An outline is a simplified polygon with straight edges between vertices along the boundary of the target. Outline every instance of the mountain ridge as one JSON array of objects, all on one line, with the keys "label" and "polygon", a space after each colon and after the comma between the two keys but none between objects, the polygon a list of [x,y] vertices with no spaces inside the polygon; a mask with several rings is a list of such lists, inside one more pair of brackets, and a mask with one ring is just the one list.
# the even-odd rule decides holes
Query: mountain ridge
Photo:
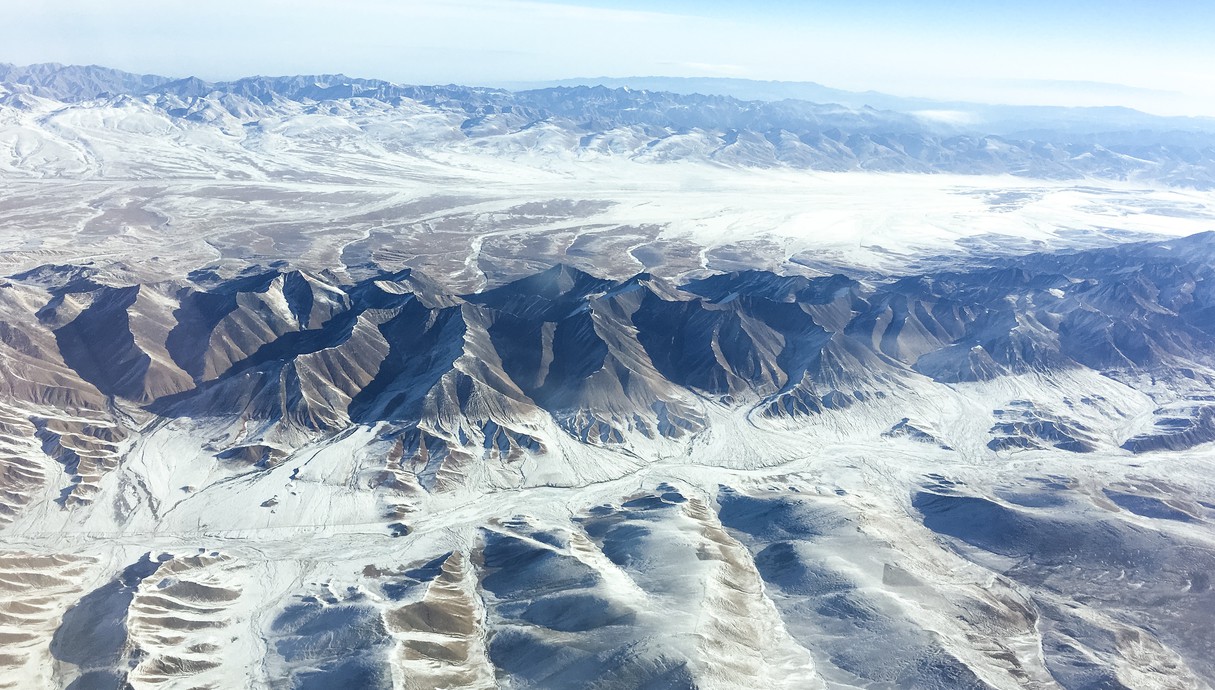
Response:
[{"label": "mountain ridge", "polygon": [[[1215,232],[1188,237],[994,259],[986,267],[859,282],[840,274],[808,278],[747,269],[674,283],[650,274],[606,280],[564,264],[483,290],[455,294],[411,270],[385,271],[352,283],[287,265],[253,266],[224,278],[209,264],[169,281],[131,285],[106,266],[48,265],[10,276],[0,289],[0,534],[22,550],[0,554],[0,596],[23,600],[19,653],[0,658],[0,677],[63,685],[77,678],[234,683],[392,687],[395,673],[418,685],[450,678],[490,688],[502,676],[536,688],[584,683],[743,687],[805,687],[805,683],[933,682],[947,687],[1084,687],[1093,678],[1199,686],[1212,674],[1201,612],[1211,601],[1202,581],[1177,604],[1152,603],[1211,561],[1202,474],[1179,471],[1181,463],[1203,464],[1214,442]],[[1129,629],[1162,665],[1131,666],[1103,641]],[[882,662],[842,653],[859,647],[883,649]],[[84,552],[62,554],[64,538],[85,542]],[[223,649],[216,634],[258,650]],[[1073,589],[1094,597],[1060,606]],[[1124,578],[1144,595],[1124,597]]]},{"label": "mountain ridge", "polygon": [[48,68],[26,79],[77,99],[66,103],[23,83],[0,82],[0,439],[0,687],[475,688],[782,690],[915,687],[984,690],[1200,689],[1215,685],[1215,501],[1215,204],[1205,191],[1215,154],[1205,133],[1092,134],[1057,126],[1041,138],[966,134],[919,116],[848,107],[591,88],[512,92],[456,86],[412,87],[332,76],[246,79],[221,85]]},{"label": "mountain ridge", "polygon": [[[925,385],[974,383],[1084,369],[1127,382],[1148,373],[1160,381],[1187,381],[1194,390],[1213,382],[1215,331],[1205,320],[1215,307],[1215,232],[1185,238],[998,260],[992,268],[909,277],[866,286],[845,276],[787,277],[754,270],[697,279],[678,288],[648,276],[608,281],[563,265],[477,293],[453,295],[406,270],[340,286],[317,274],[279,269],[218,282],[112,287],[64,267],[46,267],[15,276],[8,290],[41,290],[49,273],[68,276],[35,312],[9,299],[9,322],[47,331],[82,387],[156,415],[239,419],[247,443],[271,443],[360,424],[402,423],[401,431],[426,434],[429,455],[441,446],[454,452],[479,443],[490,457],[539,452],[554,445],[546,428],[559,428],[578,442],[627,449],[635,439],[679,439],[707,428],[710,406],[737,407],[772,423],[882,403]],[[1194,423],[1174,436],[1206,443],[1203,401],[1183,395],[1174,402],[1191,400]],[[1052,440],[1021,435],[1027,427],[1014,423],[1005,430],[1033,446]],[[1145,437],[1117,441],[1132,449],[1162,442]],[[25,389],[31,403],[44,398],[37,388]]]},{"label": "mountain ridge", "polygon": [[[706,96],[581,86],[515,92],[464,86],[403,86],[380,80],[331,75],[247,78],[210,84],[193,78],[177,80],[91,68],[48,65],[0,70],[0,81],[19,91],[4,102],[17,113],[18,138],[45,142],[33,145],[42,151],[73,147],[70,141],[97,135],[91,131],[69,134],[69,142],[60,142],[62,120],[70,132],[102,109],[117,109],[125,120],[172,130],[202,128],[229,136],[242,131],[253,145],[274,122],[325,116],[341,122],[346,136],[363,139],[360,146],[426,151],[465,146],[525,157],[538,142],[580,156],[620,156],[639,161],[707,161],[736,166],[1014,175],[1046,179],[1142,179],[1204,189],[1215,185],[1215,126],[1200,120],[1187,121],[1188,131],[1167,118],[1078,126],[1086,116],[1050,114],[1038,122],[1013,113],[1021,128],[960,127],[908,113],[796,101],[744,101],[725,96]],[[435,130],[396,131],[387,141],[381,139],[399,118],[419,118],[419,107],[433,120],[446,119],[446,126]],[[59,99],[46,103],[22,101],[22,89],[33,97]],[[6,167],[30,171],[20,155]]]}]

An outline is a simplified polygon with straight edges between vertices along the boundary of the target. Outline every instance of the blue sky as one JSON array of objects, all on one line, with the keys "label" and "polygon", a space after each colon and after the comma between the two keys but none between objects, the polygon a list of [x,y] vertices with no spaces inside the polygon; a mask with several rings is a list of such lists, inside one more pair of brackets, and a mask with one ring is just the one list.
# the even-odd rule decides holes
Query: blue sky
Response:
[{"label": "blue sky", "polygon": [[1072,105],[1126,105],[1164,114],[1215,114],[1215,3],[1204,0],[1074,0],[999,2],[932,0],[754,0],[745,3],[720,0],[579,0],[560,4],[527,0],[214,0],[204,3],[193,0],[40,0],[10,5],[0,29],[0,61],[97,63],[132,70],[220,79],[259,73],[339,72],[416,83],[451,82],[490,84],[587,76],[716,76],[817,82],[840,88],[950,99]]}]

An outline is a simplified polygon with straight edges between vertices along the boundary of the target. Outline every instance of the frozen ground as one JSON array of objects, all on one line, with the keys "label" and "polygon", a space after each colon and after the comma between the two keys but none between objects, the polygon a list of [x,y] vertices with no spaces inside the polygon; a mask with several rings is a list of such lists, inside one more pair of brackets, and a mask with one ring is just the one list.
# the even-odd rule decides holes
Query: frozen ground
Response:
[{"label": "frozen ground", "polygon": [[541,169],[500,161],[456,159],[441,177],[413,175],[353,184],[306,182],[7,180],[0,222],[3,270],[12,274],[46,263],[120,265],[142,279],[168,279],[202,267],[236,267],[285,261],[294,267],[364,277],[372,264],[390,271],[412,266],[452,289],[465,291],[529,274],[560,261],[611,278],[649,271],[672,278],[751,268],[812,275],[840,271],[864,275],[899,274],[958,265],[996,255],[1111,244],[1154,236],[1188,235],[1209,229],[1215,222],[1215,194],[1207,192],[1106,183],[1080,184],[969,176],[771,171],[685,163],[654,165],[610,161]]},{"label": "frozen ground", "polygon": [[[1146,306],[1156,320],[1147,354],[1125,349],[1158,375],[1151,382],[1078,365],[1106,349],[1105,330],[1057,334],[1024,328],[1085,313],[1095,294],[1137,289],[1116,249],[1068,257],[1069,271],[1089,270],[1105,279],[1021,278],[1010,268],[951,275],[958,296],[895,312],[905,293],[818,286],[754,272],[693,283],[680,292],[651,279],[612,283],[562,268],[465,298],[446,296],[400,273],[340,289],[309,273],[273,273],[219,281],[204,291],[175,284],[112,287],[113,275],[54,266],[21,275],[5,288],[7,317],[27,326],[25,340],[6,329],[3,530],[0,679],[12,687],[568,687],[839,688],[1208,687],[1213,674],[1209,573],[1215,566],[1210,370],[1191,310]],[[1147,276],[1204,293],[1210,265],[1186,257],[1211,243],[1205,237],[1133,246]],[[979,332],[966,360],[931,333],[952,321],[939,307],[976,289],[993,301],[952,308],[995,315],[1008,302],[1021,326]],[[799,308],[827,331],[781,331]],[[1138,306],[1117,330],[1139,328]],[[1173,287],[1140,293],[1171,301]]]},{"label": "frozen ground", "polygon": [[[272,112],[193,111],[180,118],[131,96],[74,107],[21,94],[0,104],[0,688],[1068,688],[1208,688],[1215,684],[1215,405],[1211,354],[1215,320],[1211,236],[1180,238],[1215,229],[1215,193],[1132,182],[975,175],[819,172],[614,153],[620,131],[581,149],[554,127],[506,129],[494,138],[461,139],[451,118],[408,103],[390,109],[354,98]],[[663,146],[699,146],[694,137],[669,136]]]},{"label": "frozen ground", "polygon": [[[178,510],[163,519],[40,531],[32,525],[7,531],[4,579],[9,637],[4,676],[16,687],[64,685],[81,673],[124,674],[133,686],[277,687],[288,677],[299,687],[908,687],[1207,687],[1212,656],[1207,625],[1215,608],[1207,582],[1213,559],[1210,452],[1130,457],[1095,455],[1078,462],[1057,452],[1026,452],[1005,460],[974,460],[905,441],[800,446],[793,436],[770,451],[793,459],[763,469],[730,469],[698,462],[698,453],[658,460],[616,479],[568,489],[537,487],[428,497],[414,507],[407,536],[390,536],[363,487],[309,472],[313,459],[295,479],[262,478],[243,492],[284,498],[275,508],[235,508],[219,497],[209,511]],[[1114,491],[1139,503],[1121,508],[1109,498]]]}]

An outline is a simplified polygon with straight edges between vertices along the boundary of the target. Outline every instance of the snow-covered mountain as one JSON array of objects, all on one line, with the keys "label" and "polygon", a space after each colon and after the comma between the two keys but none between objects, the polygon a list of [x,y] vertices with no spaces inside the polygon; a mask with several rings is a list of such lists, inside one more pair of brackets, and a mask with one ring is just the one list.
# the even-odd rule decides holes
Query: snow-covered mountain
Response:
[{"label": "snow-covered mountain", "polygon": [[[8,155],[0,158],[1,167],[39,175],[105,173],[108,161],[100,160],[89,144],[95,127],[186,139],[192,146],[222,144],[241,151],[265,145],[267,138],[308,132],[368,151],[380,148],[396,151],[491,150],[518,158],[540,151],[581,158],[606,156],[651,161],[711,161],[731,165],[841,171],[851,170],[1015,175],[1043,179],[1140,180],[1203,188],[1215,186],[1215,152],[1210,144],[1215,125],[1199,120],[1104,115],[1102,121],[1119,129],[1084,129],[1055,109],[1044,119],[1023,118],[1029,131],[1013,131],[1001,120],[968,128],[910,113],[796,101],[741,101],[734,98],[592,86],[559,87],[517,92],[457,86],[403,86],[379,80],[330,75],[249,78],[217,83],[51,64],[26,67],[0,66],[0,81],[8,92],[0,101],[5,126],[0,136]],[[206,173],[227,176],[236,171],[214,165]]]},{"label": "snow-covered mountain", "polygon": [[[897,96],[873,91],[858,92],[835,89],[811,82],[765,81],[721,77],[707,78],[639,77],[612,78],[596,77],[525,83],[511,86],[519,91],[555,87],[600,86],[686,94],[705,94],[729,96],[745,101],[777,102],[790,100],[837,104],[854,108],[868,108],[912,114],[922,119],[951,122],[959,128],[1005,136],[1030,136],[1034,133],[1054,132],[1054,136],[1108,136],[1118,133],[1126,140],[1138,135],[1157,136],[1164,132],[1210,135],[1215,132],[1215,118],[1153,115],[1122,106],[1099,106],[1077,107],[1031,105],[1007,105]],[[1070,85],[1079,90],[1107,88],[1116,91],[1111,85],[1079,83]]]},{"label": "snow-covered mountain", "polygon": [[[1083,687],[1094,678],[1210,679],[1210,637],[1186,632],[1213,603],[1201,579],[1215,517],[1203,472],[1215,434],[1215,235],[1005,260],[991,268],[863,284],[845,276],[784,277],[759,270],[720,274],[678,286],[649,274],[608,281],[562,265],[481,293],[454,296],[406,270],[344,285],[325,275],[254,267],[228,279],[205,269],[179,282],[125,285],[96,268],[48,265],[13,276],[2,291],[6,447],[3,508],[8,544],[40,551],[67,538],[115,554],[152,550],[82,598],[81,585],[112,572],[113,562],[49,555],[63,592],[14,617],[31,649],[7,665],[15,679],[41,668],[146,682],[231,683],[250,674],[328,687],[503,680],[522,685],[721,686],[884,683],[1014,687],[1031,682]],[[200,641],[223,628],[264,645],[266,660],[214,651]],[[56,575],[14,556],[8,576],[16,602]],[[1101,640],[1133,632],[1142,651],[1170,665],[1141,667]],[[1151,604],[1174,579],[1185,587],[1176,611]],[[1113,563],[1129,584],[1156,593],[1127,599],[1108,578]],[[1000,580],[982,585],[956,569],[996,572]]]},{"label": "snow-covered mountain", "polygon": [[1215,279],[1215,198],[1205,189],[1212,148],[1171,143],[1136,153],[1110,144],[1023,141],[936,130],[911,115],[795,102],[764,103],[613,89],[549,89],[520,93],[463,87],[410,87],[342,77],[253,78],[219,85],[57,65],[0,69],[0,490],[0,687],[47,688],[1208,688],[1215,684]]}]

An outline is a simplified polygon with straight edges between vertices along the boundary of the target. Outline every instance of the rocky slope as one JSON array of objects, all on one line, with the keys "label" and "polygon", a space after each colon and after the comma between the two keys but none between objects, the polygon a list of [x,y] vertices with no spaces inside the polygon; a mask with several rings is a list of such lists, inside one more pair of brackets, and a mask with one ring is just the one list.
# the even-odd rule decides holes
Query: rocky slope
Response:
[{"label": "rocky slope", "polygon": [[0,679],[11,684],[398,687],[466,686],[569,687],[1201,687],[1215,678],[1204,620],[1215,608],[1206,582],[1215,510],[1208,497],[1215,368],[1215,234],[997,260],[988,268],[871,281],[740,271],[677,284],[650,274],[606,280],[563,265],[483,291],[453,295],[415,271],[385,272],[351,284],[324,273],[252,266],[235,274],[216,266],[159,283],[123,284],[109,268],[49,265],[10,276],[0,289],[3,331],[3,530],[11,551],[0,563],[9,651],[0,658]]},{"label": "rocky slope", "polygon": [[56,65],[0,68],[0,644],[0,688],[441,688],[1208,688],[1215,685],[1215,593],[1215,243],[1209,130],[1102,131],[1060,112],[1061,126],[1001,137],[872,109],[593,88],[504,91],[463,87],[411,87],[335,75],[200,82]]}]

